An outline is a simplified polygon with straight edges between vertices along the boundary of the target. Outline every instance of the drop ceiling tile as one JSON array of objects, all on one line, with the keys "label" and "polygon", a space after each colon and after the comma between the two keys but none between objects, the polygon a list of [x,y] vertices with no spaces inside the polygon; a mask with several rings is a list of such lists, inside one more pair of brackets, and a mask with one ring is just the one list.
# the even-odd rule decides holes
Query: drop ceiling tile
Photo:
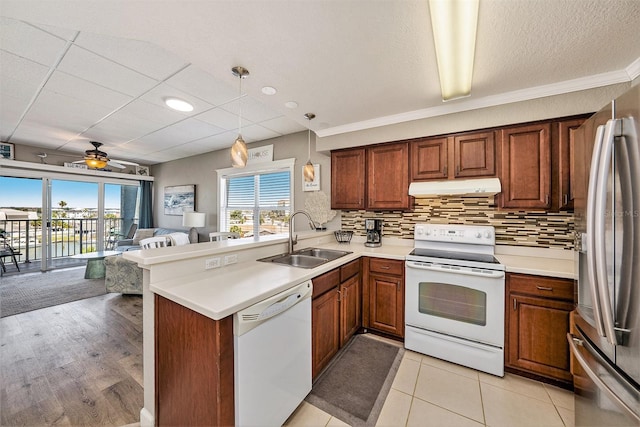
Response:
[{"label": "drop ceiling tile", "polygon": [[65,41],[61,39],[23,22],[8,18],[0,17],[0,38],[2,42],[1,46],[2,50],[9,52],[49,67],[53,66],[58,58],[63,52],[66,45]]},{"label": "drop ceiling tile", "polygon": [[84,134],[93,138],[93,135],[103,135],[103,138],[107,136],[109,141],[118,144],[123,144],[151,133],[165,126],[155,122],[129,115],[121,111],[118,111],[90,129]]},{"label": "drop ceiling tile", "polygon": [[136,40],[107,36],[82,31],[77,38],[75,44],[122,65],[157,80],[163,80],[188,64],[186,61],[162,48],[156,45],[146,42]]},{"label": "drop ceiling tile", "polygon": [[54,123],[54,125],[29,122],[23,122],[16,131],[12,139],[12,142],[34,145],[33,141],[37,141],[37,146],[49,146],[59,148],[65,144],[70,139],[75,137],[76,133],[72,131],[64,129]]},{"label": "drop ceiling tile", "polygon": [[62,94],[89,103],[103,106],[113,111],[121,107],[133,99],[132,97],[109,89],[91,82],[56,70],[46,84],[45,89]]},{"label": "drop ceiling tile", "polygon": [[[237,98],[238,94],[237,88],[229,86],[229,85],[216,79],[210,74],[192,65],[166,81],[166,83],[175,88],[204,100],[209,103],[216,106],[227,103]],[[230,76],[232,71],[229,71]]]},{"label": "drop ceiling tile", "polygon": [[171,111],[175,111],[166,106],[164,100],[169,97],[176,97],[193,104],[194,110],[190,112],[176,112],[184,117],[192,116],[213,108],[213,105],[206,102],[196,97],[182,91],[174,88],[165,83],[162,83],[145,94],[139,99]]},{"label": "drop ceiling tile", "polygon": [[203,147],[209,149],[206,151],[213,151],[226,148],[230,148],[237,137],[237,131],[228,131],[223,133],[202,138],[192,142],[192,144],[197,144]]},{"label": "drop ceiling tile", "polygon": [[[242,117],[252,122],[257,123],[276,118],[282,115],[281,113],[271,110],[259,101],[249,96],[244,96],[242,99]],[[221,106],[221,108],[235,115],[239,115],[239,104],[237,100]]]},{"label": "drop ceiling tile", "polygon": [[281,135],[277,133],[263,127],[259,125],[251,125],[247,127],[243,127],[242,131],[242,135],[244,139],[247,143],[259,141],[274,138]]},{"label": "drop ceiling tile", "polygon": [[[220,108],[214,108],[198,115],[194,117],[198,120],[211,124],[223,129],[227,130],[231,130],[238,129],[238,116]],[[243,126],[247,124],[243,118]]]},{"label": "drop ceiling tile", "polygon": [[158,128],[162,127],[184,120],[185,116],[181,113],[164,106],[155,105],[140,99],[137,99],[118,111],[117,115],[123,114],[128,115],[137,119],[141,119],[156,123],[158,124]]},{"label": "drop ceiling tile", "polygon": [[157,81],[116,63],[108,60],[82,48],[76,46],[72,46],[67,53],[59,65],[58,69],[72,75],[95,83],[118,92],[136,97],[149,90],[158,83]]},{"label": "drop ceiling tile", "polygon": [[20,82],[26,83],[30,87],[33,95],[43,82],[50,68],[31,60],[17,56],[11,53],[0,50],[0,90],[7,90],[4,80],[10,78]]},{"label": "drop ceiling tile", "polygon": [[164,145],[169,144],[174,145],[192,141],[212,135],[218,134],[224,132],[224,130],[194,119],[187,119],[183,121],[172,125],[143,137],[138,141],[151,141]]},{"label": "drop ceiling tile", "polygon": [[32,24],[33,26],[64,40],[72,40],[78,33],[78,31],[73,30],[65,28],[41,24]]},{"label": "drop ceiling tile", "polygon": [[280,134],[284,135],[294,133],[301,131],[306,131],[307,128],[284,116],[283,116],[268,120],[259,123],[260,125],[268,129]]}]

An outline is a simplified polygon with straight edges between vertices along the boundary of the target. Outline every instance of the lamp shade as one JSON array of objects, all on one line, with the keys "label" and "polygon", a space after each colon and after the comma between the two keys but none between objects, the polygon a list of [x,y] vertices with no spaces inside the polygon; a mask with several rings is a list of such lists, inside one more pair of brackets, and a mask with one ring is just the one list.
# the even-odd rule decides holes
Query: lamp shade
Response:
[{"label": "lamp shade", "polygon": [[205,223],[206,214],[198,212],[183,212],[183,221],[182,225],[186,227],[204,227]]}]

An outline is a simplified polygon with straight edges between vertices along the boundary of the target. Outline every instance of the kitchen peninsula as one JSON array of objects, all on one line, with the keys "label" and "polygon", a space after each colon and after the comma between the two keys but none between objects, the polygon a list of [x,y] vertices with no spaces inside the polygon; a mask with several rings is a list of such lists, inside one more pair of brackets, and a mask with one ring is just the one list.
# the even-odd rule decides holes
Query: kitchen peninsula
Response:
[{"label": "kitchen peninsula", "polygon": [[[233,323],[231,315],[249,306],[279,293],[297,284],[315,277],[362,257],[369,257],[402,260],[412,250],[413,239],[385,239],[380,248],[367,248],[356,239],[347,245],[336,243],[332,232],[300,234],[298,248],[313,247],[351,251],[348,255],[312,269],[306,269],[255,261],[259,259],[287,251],[287,239],[280,237],[261,237],[259,241],[243,239],[140,251],[126,252],[124,257],[137,263],[144,271],[143,297],[144,359],[144,407],[141,412],[141,425],[146,426],[167,424],[172,419],[181,419],[181,424],[189,424],[189,417],[199,417],[198,410],[206,412],[211,424],[234,424],[233,389]],[[214,351],[206,359],[192,354],[190,360],[199,363],[195,366],[182,365],[178,370],[173,368],[169,378],[161,378],[163,370],[158,363],[157,351],[164,355],[171,349],[156,341],[156,328],[160,322],[187,321],[191,323],[177,332],[181,339],[191,339],[192,351]],[[573,277],[573,264],[570,260],[549,264],[549,257],[531,258],[531,251],[526,248],[516,248],[504,254],[508,271],[559,277]],[[205,260],[219,258],[221,268],[205,270]],[[165,401],[156,386],[173,390],[172,401]],[[208,375],[204,390],[189,383],[193,380],[202,381]],[[192,409],[188,413],[180,412],[181,403]],[[518,265],[525,255],[528,263]],[[164,380],[176,381],[171,384],[163,383]],[[166,333],[168,324],[161,326]],[[171,319],[164,316],[170,312]],[[495,255],[500,259],[500,251]]]}]

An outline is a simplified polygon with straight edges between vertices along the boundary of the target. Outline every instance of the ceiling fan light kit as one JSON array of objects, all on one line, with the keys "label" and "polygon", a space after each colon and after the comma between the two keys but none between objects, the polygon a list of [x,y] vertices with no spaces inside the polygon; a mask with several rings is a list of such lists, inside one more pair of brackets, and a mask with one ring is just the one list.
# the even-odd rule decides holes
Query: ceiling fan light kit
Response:
[{"label": "ceiling fan light kit", "polygon": [[303,169],[304,182],[313,182],[315,178],[315,172],[313,164],[311,163],[310,156],[311,151],[310,146],[310,135],[311,131],[310,126],[310,121],[315,118],[315,114],[311,113],[306,113],[305,118],[309,121],[308,134],[308,160]]},{"label": "ceiling fan light kit", "polygon": [[84,159],[87,166],[96,169],[101,169],[107,166],[109,159],[107,153],[100,150],[98,148],[104,144],[96,141],[89,141],[94,146],[94,150],[86,150]]},{"label": "ceiling fan light kit", "polygon": [[465,97],[470,95],[472,80],[477,28],[479,0],[429,0],[429,6],[443,102]]},{"label": "ceiling fan light kit", "polygon": [[248,157],[248,152],[246,144],[241,134],[242,118],[242,79],[249,77],[249,71],[243,67],[237,66],[232,68],[232,73],[239,78],[239,94],[238,98],[239,106],[239,113],[238,117],[239,121],[238,128],[238,135],[231,148],[231,156],[232,166],[236,168],[242,168],[246,166]]}]

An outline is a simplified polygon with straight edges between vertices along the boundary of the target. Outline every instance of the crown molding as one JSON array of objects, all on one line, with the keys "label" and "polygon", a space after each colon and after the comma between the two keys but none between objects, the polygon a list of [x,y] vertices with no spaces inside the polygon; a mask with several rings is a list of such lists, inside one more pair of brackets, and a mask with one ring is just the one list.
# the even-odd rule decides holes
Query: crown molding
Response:
[{"label": "crown molding", "polygon": [[565,81],[551,84],[524,89],[475,99],[471,97],[463,100],[444,103],[438,106],[347,124],[315,131],[318,137],[325,137],[411,121],[495,106],[564,94],[622,83],[629,82],[640,75],[640,57],[624,69]]}]

